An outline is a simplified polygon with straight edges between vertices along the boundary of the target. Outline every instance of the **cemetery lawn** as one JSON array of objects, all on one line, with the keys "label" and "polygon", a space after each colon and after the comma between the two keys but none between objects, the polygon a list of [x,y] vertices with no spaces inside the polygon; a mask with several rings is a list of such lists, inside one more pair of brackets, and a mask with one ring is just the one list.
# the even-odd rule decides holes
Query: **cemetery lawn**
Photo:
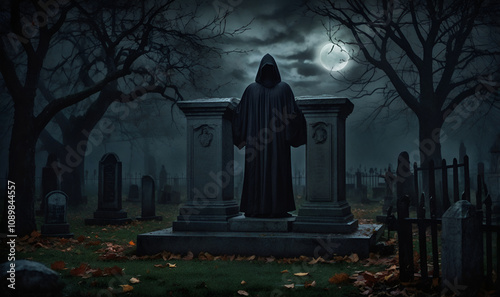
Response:
[{"label": "cemetery lawn", "polygon": [[[384,259],[376,257],[370,260],[360,260],[354,255],[332,259],[314,259],[305,257],[293,259],[276,259],[272,257],[239,257],[236,250],[234,255],[212,255],[208,254],[192,255],[176,255],[166,252],[153,256],[139,257],[135,255],[136,235],[169,227],[178,214],[178,205],[157,205],[157,215],[163,215],[163,221],[134,222],[124,226],[84,226],[84,219],[91,217],[95,208],[92,204],[76,209],[69,209],[68,216],[71,232],[75,234],[73,239],[43,238],[38,232],[18,240],[16,259],[27,259],[40,262],[60,273],[65,286],[63,296],[324,296],[359,296],[363,288],[353,285],[357,274],[382,272],[390,280],[384,283],[384,287],[398,290],[397,277],[389,275],[395,273],[395,256],[390,256]],[[123,209],[128,212],[128,217],[133,218],[140,215],[140,205],[124,201]],[[38,226],[42,225],[42,217],[38,217]]]}]

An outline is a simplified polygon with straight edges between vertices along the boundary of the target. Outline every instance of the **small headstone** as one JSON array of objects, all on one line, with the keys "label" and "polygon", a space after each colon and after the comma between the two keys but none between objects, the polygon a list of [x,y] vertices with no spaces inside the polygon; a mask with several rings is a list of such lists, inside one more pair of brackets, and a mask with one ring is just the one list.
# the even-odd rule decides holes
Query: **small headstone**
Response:
[{"label": "small headstone", "polygon": [[41,227],[41,233],[43,236],[56,237],[62,237],[66,238],[73,237],[73,233],[70,233],[69,226],[67,222],[67,196],[64,192],[57,190],[49,193],[46,198],[45,217],[44,223]]},{"label": "small headstone", "polygon": [[155,189],[154,180],[150,175],[142,177],[142,213],[141,217],[136,218],[139,220],[162,220],[162,216],[156,216],[155,211]]},{"label": "small headstone", "polygon": [[98,208],[94,213],[94,217],[90,219],[85,219],[85,225],[119,225],[131,222],[131,219],[127,218],[127,212],[122,210],[122,164],[119,160],[117,155],[113,153],[106,153],[99,162],[98,193]]},{"label": "small headstone", "polygon": [[139,189],[138,185],[134,184],[131,184],[129,187],[129,191],[128,200],[126,201],[133,202],[138,202],[140,201],[139,194]]},{"label": "small headstone", "polygon": [[[2,288],[2,296],[37,296],[41,297],[50,296],[61,296],[62,289],[64,288],[64,282],[60,281],[60,277],[58,273],[37,262],[26,260],[17,260],[14,262],[5,262],[0,265],[0,284]],[[14,277],[14,289],[7,287],[12,284],[11,278]],[[10,266],[14,263],[14,267]],[[12,294],[5,294],[10,292]]]},{"label": "small headstone", "polygon": [[483,237],[482,232],[478,232],[481,228],[482,223],[481,218],[477,213],[475,207],[469,202],[465,200],[460,200],[453,205],[443,214],[442,221],[442,269],[443,289],[447,288],[446,284],[459,285],[462,289],[460,293],[464,296],[475,296],[475,293],[482,282],[483,268]]}]

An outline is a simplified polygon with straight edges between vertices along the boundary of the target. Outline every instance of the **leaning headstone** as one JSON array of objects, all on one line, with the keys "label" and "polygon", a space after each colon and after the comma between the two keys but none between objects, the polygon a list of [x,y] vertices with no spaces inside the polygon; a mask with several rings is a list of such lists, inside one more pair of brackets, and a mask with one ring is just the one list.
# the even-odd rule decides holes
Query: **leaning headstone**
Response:
[{"label": "leaning headstone", "polygon": [[[0,283],[2,290],[2,296],[35,296],[39,297],[52,296],[61,296],[62,289],[64,288],[64,283],[60,279],[60,274],[37,262],[26,260],[17,260],[14,262],[5,262],[0,265]],[[15,267],[10,266],[15,263]],[[5,294],[10,292],[12,294]]]},{"label": "leaning headstone", "polygon": [[131,222],[131,219],[127,218],[127,212],[122,210],[122,164],[119,160],[117,155],[113,153],[106,153],[99,162],[98,201],[98,208],[94,213],[94,217],[90,219],[85,219],[85,225],[119,225]]},{"label": "leaning headstone", "polygon": [[127,201],[132,202],[139,202],[140,200],[139,193],[139,189],[138,185],[134,184],[131,184],[129,187],[129,193]]},{"label": "leaning headstone", "polygon": [[49,193],[46,198],[45,215],[45,219],[44,223],[41,227],[41,233],[43,236],[54,237],[59,237],[68,238],[73,237],[73,233],[70,233],[70,229],[67,220],[67,196],[64,192],[57,190]]},{"label": "leaning headstone", "polygon": [[483,237],[482,232],[478,232],[481,228],[481,216],[478,215],[474,206],[469,202],[465,200],[460,200],[450,207],[442,216],[442,268],[443,290],[449,290],[449,284],[457,288],[463,296],[474,296],[481,284],[483,272]]},{"label": "leaning headstone", "polygon": [[155,211],[155,189],[154,180],[150,175],[142,177],[142,210],[141,217],[136,218],[139,220],[162,220],[162,216],[156,216]]}]

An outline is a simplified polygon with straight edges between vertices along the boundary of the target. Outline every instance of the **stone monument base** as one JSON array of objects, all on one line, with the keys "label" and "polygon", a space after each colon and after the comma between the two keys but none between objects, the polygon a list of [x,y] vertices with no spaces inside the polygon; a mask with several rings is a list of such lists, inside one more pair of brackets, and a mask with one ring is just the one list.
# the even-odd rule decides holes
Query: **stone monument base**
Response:
[{"label": "stone monument base", "polygon": [[355,232],[348,234],[331,234],[284,232],[283,227],[293,220],[289,218],[281,219],[268,219],[276,222],[264,222],[267,219],[253,219],[237,217],[227,224],[235,229],[248,225],[244,228],[248,230],[259,228],[267,230],[260,232],[256,231],[252,232],[246,231],[239,232],[235,231],[219,232],[180,231],[173,232],[171,228],[138,235],[137,240],[137,255],[152,255],[164,251],[175,253],[185,254],[190,251],[196,255],[201,252],[206,252],[216,255],[232,254],[283,257],[297,257],[301,255],[326,258],[335,255],[343,256],[357,253],[360,257],[365,258],[369,256],[370,251],[375,245],[378,237],[383,233],[379,232],[382,225],[374,224],[362,224]]},{"label": "stone monument base", "polygon": [[150,216],[146,217],[137,217],[136,220],[141,221],[149,221],[153,220],[162,221],[163,219],[163,217],[161,216]]},{"label": "stone monument base", "polygon": [[61,224],[43,224],[41,227],[41,235],[47,237],[56,237],[67,238],[71,238],[75,235],[74,234],[70,232],[69,224],[68,223],[65,223]]},{"label": "stone monument base", "polygon": [[94,218],[85,219],[85,225],[123,225],[132,222],[133,219],[127,218],[127,212],[122,210],[118,211],[109,211],[99,210],[94,212]]}]

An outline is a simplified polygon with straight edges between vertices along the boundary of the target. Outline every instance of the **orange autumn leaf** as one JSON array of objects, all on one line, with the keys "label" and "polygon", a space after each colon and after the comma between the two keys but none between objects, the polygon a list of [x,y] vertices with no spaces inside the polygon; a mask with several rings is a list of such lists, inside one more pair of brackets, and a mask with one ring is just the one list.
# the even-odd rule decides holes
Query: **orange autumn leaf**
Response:
[{"label": "orange autumn leaf", "polygon": [[88,266],[88,264],[82,263],[79,267],[71,269],[70,272],[71,275],[74,276],[84,276]]},{"label": "orange autumn leaf", "polygon": [[134,246],[136,245],[132,239],[129,243],[129,245]]},{"label": "orange autumn leaf", "polygon": [[305,288],[314,287],[316,286],[316,281],[313,280],[312,282],[305,282],[304,286]]},{"label": "orange autumn leaf", "polygon": [[122,286],[122,292],[129,292],[133,290],[133,286],[129,285],[120,285],[121,288]]},{"label": "orange autumn leaf", "polygon": [[194,258],[194,254],[190,251],[189,251],[186,256],[185,256],[181,259],[186,260],[192,260]]},{"label": "orange autumn leaf", "polygon": [[339,284],[347,282],[349,279],[349,275],[346,273],[338,273],[331,277],[328,281],[333,284]]},{"label": "orange autumn leaf", "polygon": [[59,270],[63,270],[65,268],[65,264],[64,261],[57,261],[51,264],[51,269],[56,271]]},{"label": "orange autumn leaf", "polygon": [[281,271],[282,275],[284,273],[289,273],[289,271],[287,270],[283,270]]},{"label": "orange autumn leaf", "polygon": [[82,242],[85,241],[85,237],[82,235],[80,235],[77,239],[80,244]]}]

